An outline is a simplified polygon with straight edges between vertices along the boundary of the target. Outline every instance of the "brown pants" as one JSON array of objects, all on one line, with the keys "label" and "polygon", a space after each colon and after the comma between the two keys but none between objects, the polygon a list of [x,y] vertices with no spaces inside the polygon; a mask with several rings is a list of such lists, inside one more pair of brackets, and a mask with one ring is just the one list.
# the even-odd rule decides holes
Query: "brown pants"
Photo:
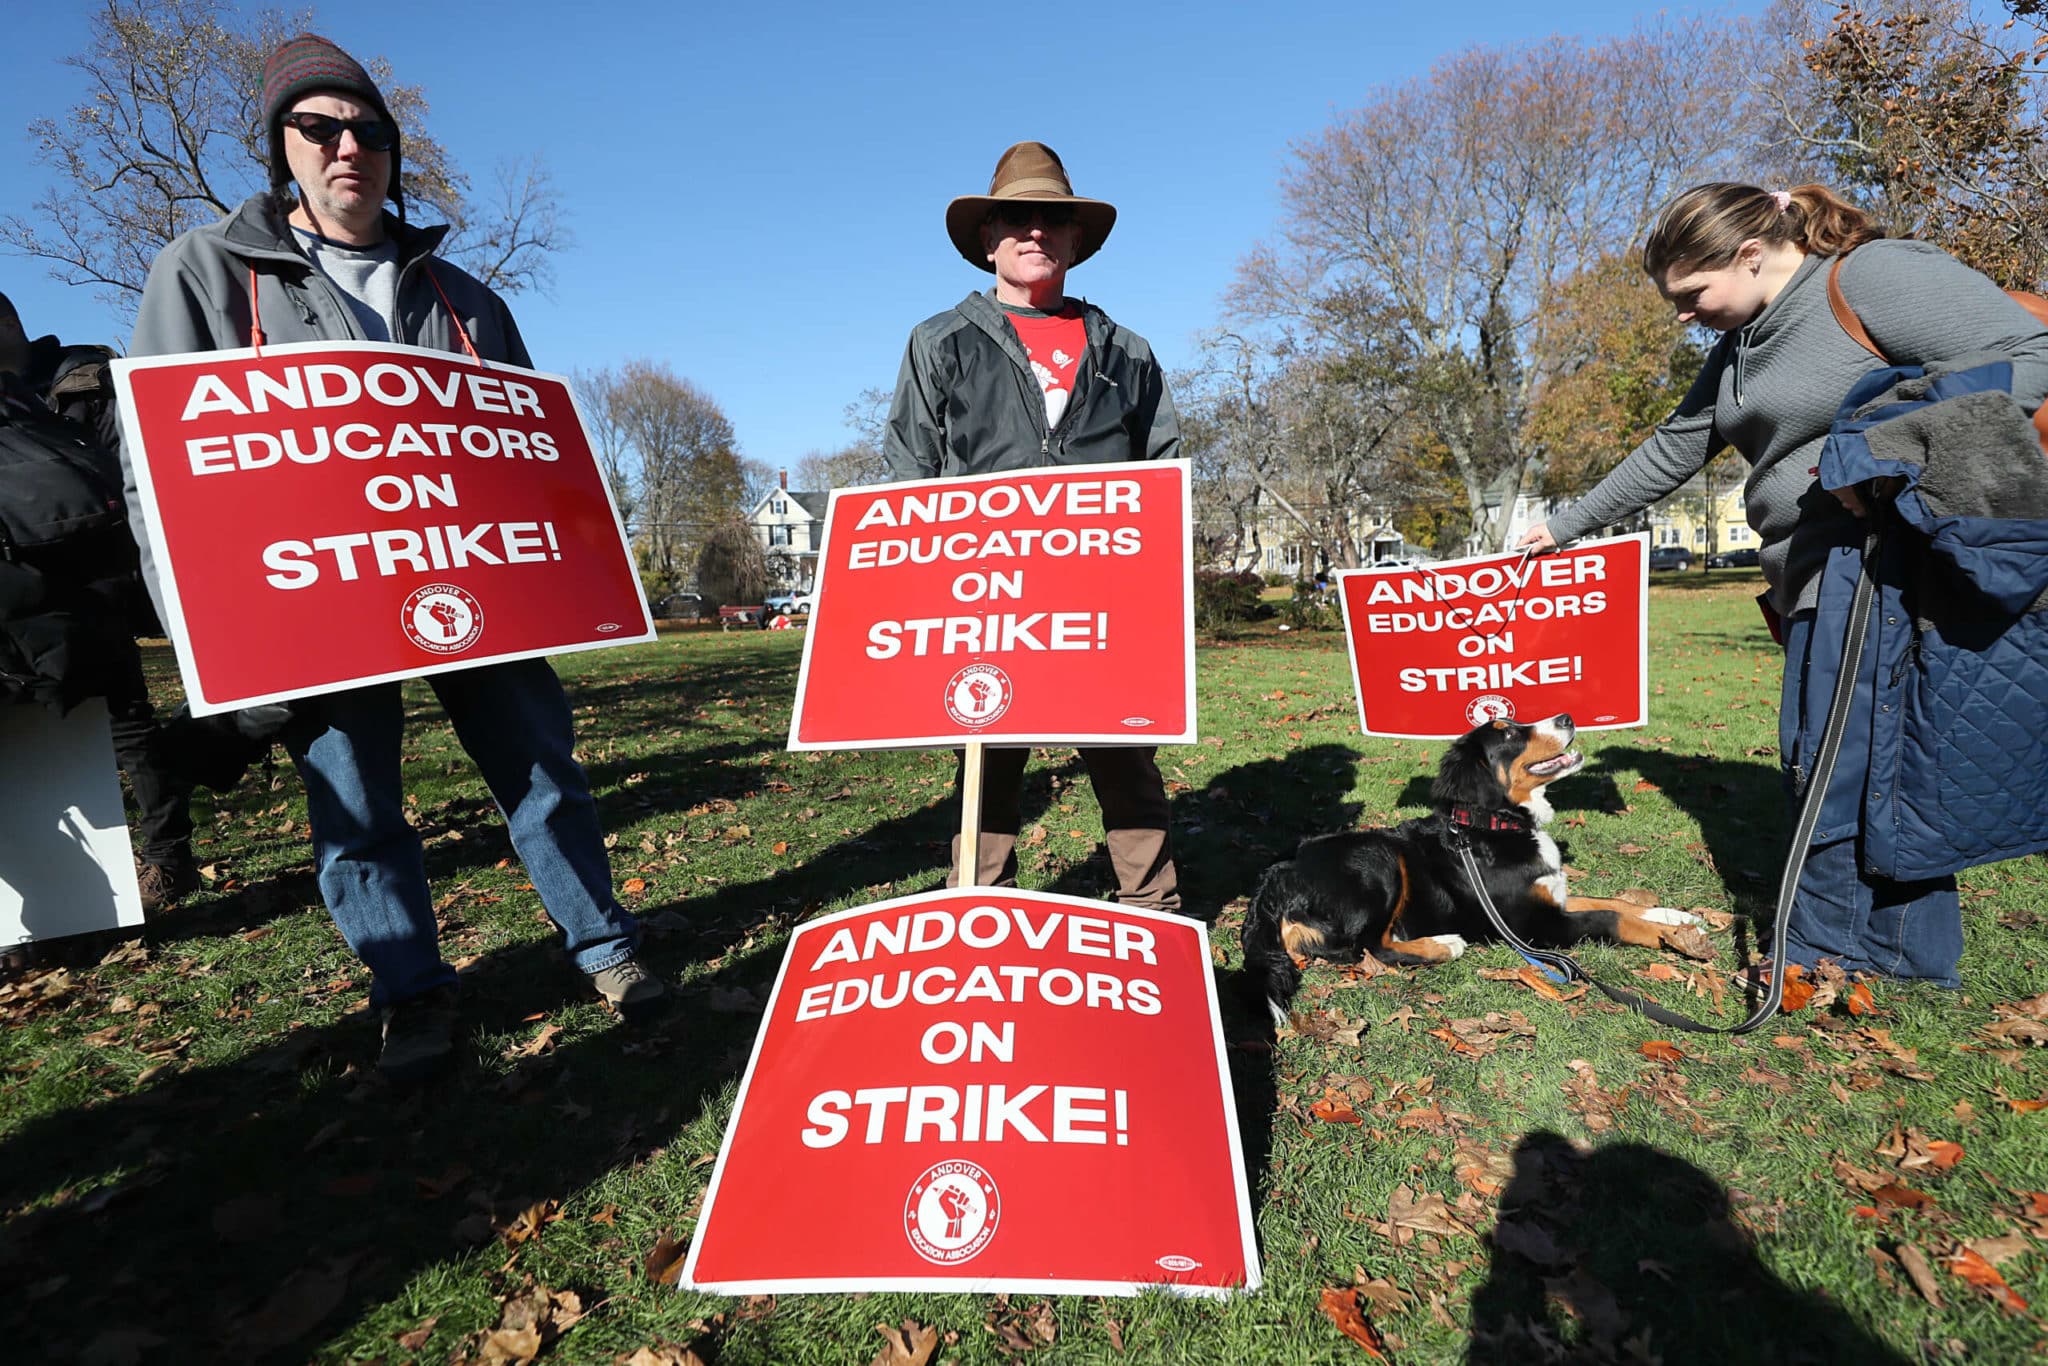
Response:
[{"label": "brown pants", "polygon": [[[1106,844],[1118,885],[1119,903],[1178,913],[1180,900],[1168,829],[1169,807],[1152,747],[1080,748],[1104,819]],[[980,841],[977,852],[977,884],[1016,886],[1017,866],[1015,850],[1021,822],[1021,793],[1029,749],[988,749],[984,750]],[[956,886],[961,837],[954,834],[947,884]],[[964,754],[956,768],[956,786],[964,769]]]}]

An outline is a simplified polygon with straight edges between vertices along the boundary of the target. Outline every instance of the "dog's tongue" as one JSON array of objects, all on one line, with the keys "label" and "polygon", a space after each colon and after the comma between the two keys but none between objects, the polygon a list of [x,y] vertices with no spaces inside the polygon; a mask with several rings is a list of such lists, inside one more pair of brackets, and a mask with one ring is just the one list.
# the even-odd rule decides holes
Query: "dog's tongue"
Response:
[{"label": "dog's tongue", "polygon": [[1532,770],[1543,773],[1547,773],[1571,764],[1577,757],[1573,752],[1568,751],[1549,759],[1530,766]]}]

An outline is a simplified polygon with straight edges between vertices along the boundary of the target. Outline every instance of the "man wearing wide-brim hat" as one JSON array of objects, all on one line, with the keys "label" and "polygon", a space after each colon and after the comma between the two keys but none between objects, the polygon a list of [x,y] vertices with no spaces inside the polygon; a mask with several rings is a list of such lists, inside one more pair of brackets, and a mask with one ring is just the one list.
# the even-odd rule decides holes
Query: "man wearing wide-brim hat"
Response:
[{"label": "man wearing wide-brim hat", "polygon": [[[1116,221],[1116,209],[1107,202],[1075,195],[1061,158],[1040,142],[1020,142],[1001,154],[987,194],[956,197],[946,211],[947,234],[966,261],[995,275],[995,286],[919,324],[910,335],[885,435],[885,455],[896,479],[920,479],[1050,466],[1177,458],[1178,423],[1162,371],[1144,338],[1111,320],[1100,308],[1065,294],[1066,273],[1101,250]],[[1180,904],[1162,779],[1149,746],[1081,749],[1104,814],[1105,836],[1122,903],[1177,912]],[[991,749],[986,754],[977,883],[1014,886],[1022,780],[1028,749]]]}]

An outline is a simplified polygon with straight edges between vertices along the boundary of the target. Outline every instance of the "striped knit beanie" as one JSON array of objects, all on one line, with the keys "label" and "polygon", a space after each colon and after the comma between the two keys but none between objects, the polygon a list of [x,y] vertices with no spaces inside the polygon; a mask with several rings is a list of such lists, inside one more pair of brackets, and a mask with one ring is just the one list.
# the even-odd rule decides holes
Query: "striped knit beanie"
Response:
[{"label": "striped knit beanie", "polygon": [[[283,41],[266,61],[263,76],[263,99],[269,140],[272,189],[281,191],[292,179],[284,143],[282,119],[297,99],[308,94],[325,91],[348,95],[373,107],[382,118],[396,125],[380,91],[365,68],[327,38],[307,32]],[[404,210],[401,188],[401,141],[395,141],[390,151],[391,171],[388,195],[403,220]]]}]

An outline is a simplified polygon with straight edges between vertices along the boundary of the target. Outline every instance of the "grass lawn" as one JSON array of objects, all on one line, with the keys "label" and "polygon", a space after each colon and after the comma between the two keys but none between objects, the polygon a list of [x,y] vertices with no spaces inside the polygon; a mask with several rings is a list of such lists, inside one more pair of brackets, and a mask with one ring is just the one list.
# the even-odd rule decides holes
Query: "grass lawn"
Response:
[{"label": "grass lawn", "polygon": [[[137,943],[0,986],[0,1264],[6,1271],[0,1361],[278,1361],[703,1363],[1132,1362],[1694,1362],[2020,1362],[2048,1344],[2048,980],[2048,865],[2037,857],[1966,874],[1965,989],[1834,990],[1749,1040],[1671,1036],[1595,998],[1551,999],[1512,979],[1513,954],[1485,947],[1444,968],[1363,976],[1317,967],[1288,1036],[1271,1042],[1237,996],[1237,928],[1257,873],[1302,835],[1420,813],[1438,745],[1361,739],[1340,636],[1260,627],[1200,649],[1201,744],[1164,750],[1188,910],[1211,921],[1267,1284],[1232,1302],[884,1294],[737,1300],[682,1294],[660,1281],[689,1235],[788,928],[803,917],[937,886],[952,825],[949,755],[786,753],[783,746],[801,634],[699,631],[563,660],[622,898],[647,920],[650,961],[683,985],[683,1008],[649,1034],[616,1029],[564,963],[489,799],[424,686],[414,685],[406,765],[449,958],[462,970],[471,1036],[458,1074],[425,1094],[398,1098],[375,1079],[365,974],[331,926],[312,883],[300,786],[287,765],[196,807],[207,888]],[[1778,658],[1751,603],[1755,574],[1659,575],[1652,596],[1652,724],[1583,736],[1583,772],[1551,789],[1576,891],[1638,889],[1712,913],[1715,963],[1637,950],[1589,950],[1589,968],[1723,1023],[1745,1009],[1726,979],[1774,888],[1784,821],[1774,758]],[[1024,883],[1091,897],[1110,883],[1093,798],[1075,754],[1051,751],[1031,768]]]}]

